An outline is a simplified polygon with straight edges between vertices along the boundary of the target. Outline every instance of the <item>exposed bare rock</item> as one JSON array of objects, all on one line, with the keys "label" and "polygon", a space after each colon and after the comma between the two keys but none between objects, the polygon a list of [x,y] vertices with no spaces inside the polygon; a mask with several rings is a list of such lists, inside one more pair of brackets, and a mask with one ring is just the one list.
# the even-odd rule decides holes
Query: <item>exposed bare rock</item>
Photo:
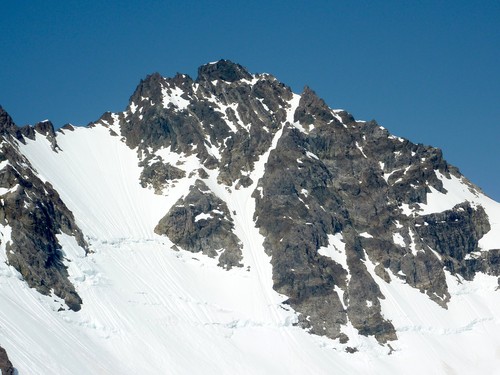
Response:
[{"label": "exposed bare rock", "polygon": [[238,64],[233,63],[227,60],[219,60],[219,61],[201,66],[198,70],[198,77],[197,81],[205,80],[210,81],[221,80],[225,81],[232,82],[243,79],[251,80],[252,77],[245,68]]},{"label": "exposed bare rock", "polygon": [[[222,60],[217,63],[202,66],[196,84],[189,76],[180,74],[172,78],[164,78],[157,74],[151,75],[141,82],[130,100],[129,108],[134,108],[121,117],[120,122],[121,132],[130,148],[137,148],[141,154],[149,154],[149,147],[154,151],[164,148],[186,155],[196,155],[208,169],[219,169],[219,181],[227,185],[239,182],[241,186],[248,186],[252,183],[245,176],[251,170],[258,159],[270,146],[273,136],[286,120],[286,113],[292,94],[290,89],[269,75],[261,75],[255,84],[250,83],[253,78],[243,67],[226,60]],[[164,96],[175,98],[167,105],[163,105]],[[180,103],[184,103],[184,107],[179,107]]]},{"label": "exposed bare rock", "polygon": [[0,346],[0,373],[3,375],[13,375],[15,374],[15,370],[13,366],[13,365],[9,359],[7,354],[4,348]]},{"label": "exposed bare rock", "polygon": [[168,236],[173,243],[183,249],[196,253],[200,252],[213,258],[218,257],[220,266],[229,269],[235,266],[242,267],[241,242],[233,232],[234,228],[233,220],[225,203],[213,193],[209,189],[200,179],[190,189],[186,197],[180,199],[160,221],[155,229],[155,233]]},{"label": "exposed bare rock", "polygon": [[[62,201],[58,194],[48,182],[44,182],[39,178],[27,159],[20,152],[16,143],[16,130],[11,134],[12,127],[5,128],[0,134],[0,160],[4,165],[0,172],[0,187],[6,190],[1,196],[0,213],[0,225],[11,228],[11,237],[6,244],[8,263],[19,271],[25,281],[42,294],[49,295],[53,292],[57,296],[63,299],[69,308],[78,311],[82,302],[74,287],[69,280],[60,245],[56,235],[63,233],[74,236],[80,246],[87,248],[82,233],[76,224],[72,213]],[[53,129],[51,124],[47,124],[47,132],[48,136],[53,135]]]},{"label": "exposed bare rock", "polygon": [[172,182],[182,178],[186,175],[184,171],[168,163],[164,163],[161,161],[156,161],[149,163],[149,159],[140,165],[144,165],[140,178],[142,188],[143,187],[149,187],[153,188],[156,194],[162,194],[163,190]]},{"label": "exposed bare rock", "polygon": [[[272,260],[274,289],[288,297],[288,303],[301,314],[300,324],[314,333],[346,341],[342,328],[348,321],[362,334],[376,337],[382,344],[397,338],[393,325],[382,316],[380,301],[385,298],[377,284],[400,278],[445,308],[450,300],[445,271],[471,279],[477,271],[497,274],[496,255],[478,253],[478,240],[489,230],[488,221],[480,207],[459,207],[440,216],[408,215],[407,209],[417,214],[432,190],[447,193],[439,176],[462,178],[457,169],[446,163],[440,150],[393,136],[374,121],[358,122],[347,111],[334,111],[307,86],[293,114],[293,124],[288,123],[286,113],[290,108],[293,95],[290,89],[269,75],[251,75],[241,66],[226,60],[200,67],[196,81],[181,73],[170,79],[154,74],[143,80],[132,97],[127,111],[119,115],[121,131],[127,144],[142,155],[142,183],[160,193],[172,182],[183,177],[182,171],[155,157],[155,150],[166,149],[186,156],[195,155],[203,164],[200,177],[207,178],[206,170],[216,170],[219,183],[239,189],[248,187],[257,182],[255,220],[264,238],[264,247]],[[155,232],[168,235],[179,247],[217,257],[215,241],[205,239],[216,233],[211,224],[202,225],[194,219],[208,210],[198,207],[207,188],[198,183],[158,224]],[[278,130],[284,130],[276,148],[271,151],[262,180],[254,181],[250,176],[256,161],[271,147],[271,143]],[[330,236],[342,236],[344,264],[320,254],[320,248],[330,246]],[[236,248],[237,240],[231,240],[230,248]],[[186,205],[187,200],[197,202],[194,206]]]}]

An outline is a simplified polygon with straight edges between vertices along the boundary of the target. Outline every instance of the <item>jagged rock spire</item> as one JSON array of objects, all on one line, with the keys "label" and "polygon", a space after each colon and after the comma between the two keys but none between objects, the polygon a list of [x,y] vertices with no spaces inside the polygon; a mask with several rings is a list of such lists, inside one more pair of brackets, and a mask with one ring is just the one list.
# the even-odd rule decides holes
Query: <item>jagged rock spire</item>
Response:
[{"label": "jagged rock spire", "polygon": [[149,75],[145,78],[141,80],[134,93],[130,98],[129,103],[139,103],[141,100],[141,98],[147,98],[155,102],[161,101],[162,95],[161,88],[162,90],[162,85],[166,83],[165,79],[157,72]]},{"label": "jagged rock spire", "polygon": [[5,111],[1,105],[0,106],[0,132],[10,132],[14,129],[16,128],[16,127],[10,115]]}]

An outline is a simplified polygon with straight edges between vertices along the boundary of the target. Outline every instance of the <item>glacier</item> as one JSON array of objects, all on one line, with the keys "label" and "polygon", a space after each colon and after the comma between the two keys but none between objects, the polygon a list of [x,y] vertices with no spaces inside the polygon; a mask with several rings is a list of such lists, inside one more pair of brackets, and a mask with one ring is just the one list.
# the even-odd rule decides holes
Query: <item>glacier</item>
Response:
[{"label": "glacier", "polygon": [[[165,213],[185,194],[197,178],[193,172],[204,166],[197,157],[164,149],[152,151],[185,171],[187,176],[171,184],[160,195],[140,185],[141,167],[137,149],[128,147],[123,139],[117,115],[113,122],[57,131],[58,152],[54,152],[53,143],[42,133],[18,146],[43,181],[49,181],[72,212],[89,246],[88,254],[67,234],[58,234],[70,279],[84,302],[79,312],[63,309],[64,301],[55,295],[45,296],[28,287],[19,273],[6,260],[6,245],[10,240],[9,225],[0,228],[0,341],[19,374],[269,374],[362,374],[413,373],[446,374],[496,373],[500,362],[500,297],[498,277],[480,274],[469,280],[445,271],[451,297],[446,310],[393,274],[390,284],[378,276],[369,257],[365,257],[364,264],[386,298],[381,301],[382,316],[394,325],[399,339],[382,346],[374,337],[360,335],[350,322],[341,328],[351,339],[346,343],[312,334],[298,326],[298,313],[285,302],[287,298],[274,290],[270,258],[263,246],[264,239],[255,224],[255,199],[252,195],[264,173],[266,161],[282,135],[283,127],[275,133],[271,145],[248,174],[253,183],[246,187],[227,186],[218,181],[216,171],[208,171],[207,187],[227,204],[235,223],[235,233],[242,242],[243,267],[226,270],[218,266],[216,259],[179,249],[167,237],[155,234],[153,229]],[[438,175],[448,193],[431,190],[420,210],[408,207],[404,211],[409,216],[441,212],[465,201],[482,206],[490,220],[491,229],[479,242],[481,250],[498,249],[500,242],[500,205],[456,177]],[[330,235],[330,245],[319,251],[344,263],[342,236]],[[163,105],[188,106],[181,92],[165,93]],[[300,96],[294,94],[286,117],[291,124]],[[312,131],[295,122],[300,131]],[[133,102],[130,111],[140,111]]]}]

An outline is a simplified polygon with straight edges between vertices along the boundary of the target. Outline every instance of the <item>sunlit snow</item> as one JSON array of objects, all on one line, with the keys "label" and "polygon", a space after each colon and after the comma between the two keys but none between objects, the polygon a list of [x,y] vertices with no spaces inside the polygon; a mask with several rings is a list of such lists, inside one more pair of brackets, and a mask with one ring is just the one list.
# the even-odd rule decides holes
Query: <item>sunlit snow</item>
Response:
[{"label": "sunlit snow", "polygon": [[[263,249],[263,239],[254,223],[255,201],[251,196],[264,172],[267,160],[282,134],[283,128],[277,132],[268,151],[260,156],[249,176],[254,184],[247,188],[226,187],[217,183],[217,171],[208,170],[207,188],[226,202],[235,226],[235,233],[243,244],[243,267],[227,271],[217,266],[217,260],[173,248],[168,238],[155,235],[152,229],[194,182],[196,174],[181,180],[159,195],[140,186],[137,151],[128,148],[119,137],[111,136],[108,127],[96,126],[58,134],[59,153],[52,151],[50,142],[41,136],[20,147],[38,172],[50,181],[74,215],[90,246],[91,253],[86,256],[73,237],[58,235],[70,276],[83,300],[81,312],[58,311],[62,303],[57,297],[43,296],[29,288],[14,269],[6,263],[6,245],[10,239],[10,226],[0,227],[0,342],[21,374],[287,374],[496,373],[500,359],[500,296],[497,278],[478,274],[472,282],[446,274],[452,297],[447,311],[391,273],[391,284],[376,275],[374,263],[366,256],[365,265],[385,296],[381,301],[383,315],[396,326],[398,340],[382,347],[373,337],[360,336],[350,322],[341,329],[351,337],[347,344],[310,334],[296,326],[297,314],[284,302],[287,298],[274,292],[270,259]],[[465,200],[482,205],[490,218],[492,230],[479,242],[483,249],[497,248],[500,230],[500,205],[481,194],[473,193],[457,179],[439,176],[449,194],[431,191],[421,212],[408,209],[409,213],[422,214],[448,209]],[[331,258],[347,269],[347,261],[342,234],[329,235],[329,246],[319,249],[320,254]],[[169,148],[155,151],[166,162],[193,173],[201,166],[196,158],[174,154]],[[185,104],[176,91],[170,98],[180,107]],[[402,236],[394,233],[394,243],[405,246]],[[345,352],[346,346],[358,348],[358,352],[351,354]],[[295,96],[289,107],[297,105]],[[336,287],[342,301],[343,291]],[[368,232],[360,236],[373,238]]]}]

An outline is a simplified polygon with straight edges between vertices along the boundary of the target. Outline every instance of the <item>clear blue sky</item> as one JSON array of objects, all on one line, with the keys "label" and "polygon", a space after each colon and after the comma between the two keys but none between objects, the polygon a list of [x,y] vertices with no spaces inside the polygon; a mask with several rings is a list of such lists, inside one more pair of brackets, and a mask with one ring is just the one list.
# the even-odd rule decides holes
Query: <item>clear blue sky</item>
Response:
[{"label": "clear blue sky", "polygon": [[104,111],[122,111],[140,79],[156,70],[166,77],[181,72],[196,76],[197,66],[226,57],[245,66],[252,72],[269,72],[298,92],[307,84],[334,108],[345,108],[358,119],[375,119],[393,133],[417,142],[442,148],[447,159],[494,198],[500,199],[500,1],[248,1],[244,2],[232,1],[49,1],[3,1],[0,10],[0,104],[11,114],[18,126],[49,118],[59,127],[67,122],[84,125],[98,118]]}]

